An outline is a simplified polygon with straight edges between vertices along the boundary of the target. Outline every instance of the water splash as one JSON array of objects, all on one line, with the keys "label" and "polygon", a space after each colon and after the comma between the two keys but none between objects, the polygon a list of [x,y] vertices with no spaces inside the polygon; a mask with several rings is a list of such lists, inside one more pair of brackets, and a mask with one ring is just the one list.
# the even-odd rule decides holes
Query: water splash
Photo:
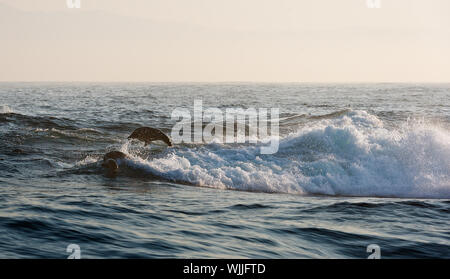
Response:
[{"label": "water splash", "polygon": [[[215,144],[205,145],[192,148],[169,149],[163,157],[146,160],[134,156],[130,163],[133,167],[169,180],[203,186],[237,190],[291,193],[304,195],[311,194],[357,196],[440,198],[450,198],[450,137],[449,132],[438,127],[410,121],[393,128],[387,128],[379,118],[364,111],[351,111],[337,118],[320,120],[303,127],[281,139],[279,152],[273,155],[260,155],[258,146],[241,146],[225,147]],[[128,143],[120,150],[128,152]]]}]

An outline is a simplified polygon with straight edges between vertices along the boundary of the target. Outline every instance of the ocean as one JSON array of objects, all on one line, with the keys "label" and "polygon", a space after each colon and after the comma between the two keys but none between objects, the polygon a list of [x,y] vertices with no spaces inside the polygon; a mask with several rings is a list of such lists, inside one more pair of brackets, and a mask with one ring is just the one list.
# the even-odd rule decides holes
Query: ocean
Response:
[{"label": "ocean", "polygon": [[[213,83],[0,83],[0,258],[67,258],[72,253],[66,249],[71,244],[78,245],[81,258],[368,258],[368,245],[378,246],[380,258],[450,258],[450,84],[405,84]],[[224,111],[228,108],[279,108],[279,150],[273,154],[260,154],[262,143],[179,143],[170,148],[160,141],[147,145],[126,139],[134,129],[144,126],[158,128],[169,135],[176,122],[171,116],[173,111],[180,108],[192,111],[195,100],[201,100],[204,108],[217,108]],[[101,167],[103,154],[118,149],[130,157],[121,163],[120,172],[113,176]]]}]

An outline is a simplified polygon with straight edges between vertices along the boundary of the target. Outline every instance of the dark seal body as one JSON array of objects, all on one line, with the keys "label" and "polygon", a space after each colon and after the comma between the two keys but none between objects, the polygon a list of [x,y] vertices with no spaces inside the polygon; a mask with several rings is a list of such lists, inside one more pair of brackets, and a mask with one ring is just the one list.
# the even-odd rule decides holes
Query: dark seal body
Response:
[{"label": "dark seal body", "polygon": [[147,145],[153,141],[160,140],[164,142],[169,146],[172,146],[172,143],[169,137],[161,131],[157,129],[149,127],[142,127],[135,130],[134,130],[132,134],[127,138],[130,139],[137,139],[144,142],[146,146]]},{"label": "dark seal body", "polygon": [[128,156],[124,153],[119,151],[113,151],[106,153],[103,158],[104,161],[107,161],[109,159],[114,159],[114,160],[118,159],[122,159],[127,157]]},{"label": "dark seal body", "polygon": [[118,159],[122,159],[127,158],[127,155],[125,153],[118,151],[111,151],[113,152],[108,152],[108,153],[104,155],[103,160],[102,166],[110,171],[110,173],[117,173],[119,169],[119,166],[116,160]]}]

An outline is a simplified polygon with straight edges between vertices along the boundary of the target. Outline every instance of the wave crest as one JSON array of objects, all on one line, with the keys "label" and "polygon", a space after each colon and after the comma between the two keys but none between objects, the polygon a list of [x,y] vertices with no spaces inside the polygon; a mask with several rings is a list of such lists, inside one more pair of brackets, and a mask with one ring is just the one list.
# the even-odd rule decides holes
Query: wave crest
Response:
[{"label": "wave crest", "polygon": [[450,198],[450,136],[448,131],[441,128],[412,121],[406,122],[396,127],[388,127],[377,117],[364,111],[350,111],[333,119],[322,119],[309,123],[281,139],[278,153],[271,155],[260,155],[258,145],[226,146],[213,144],[184,148],[169,149],[162,157],[146,160],[134,157],[131,164],[140,171],[161,177],[168,180],[203,186],[239,190],[298,194],[305,195],[318,194],[322,195],[433,198]]}]

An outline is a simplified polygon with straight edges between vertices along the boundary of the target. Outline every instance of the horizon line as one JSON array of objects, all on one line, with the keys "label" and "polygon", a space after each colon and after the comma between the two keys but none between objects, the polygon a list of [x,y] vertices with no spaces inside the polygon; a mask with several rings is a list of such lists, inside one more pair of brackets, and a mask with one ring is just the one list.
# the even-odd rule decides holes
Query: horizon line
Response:
[{"label": "horizon line", "polygon": [[236,80],[224,81],[108,81],[100,80],[94,81],[82,80],[78,81],[60,80],[62,81],[54,80],[32,80],[26,81],[20,80],[14,81],[0,80],[0,83],[206,83],[204,84],[211,83],[264,83],[280,84],[285,83],[301,83],[305,84],[309,83],[324,84],[346,84],[350,83],[355,84],[409,84],[413,83],[432,84],[441,84],[450,83],[450,81],[256,81],[244,80],[240,81]]}]

